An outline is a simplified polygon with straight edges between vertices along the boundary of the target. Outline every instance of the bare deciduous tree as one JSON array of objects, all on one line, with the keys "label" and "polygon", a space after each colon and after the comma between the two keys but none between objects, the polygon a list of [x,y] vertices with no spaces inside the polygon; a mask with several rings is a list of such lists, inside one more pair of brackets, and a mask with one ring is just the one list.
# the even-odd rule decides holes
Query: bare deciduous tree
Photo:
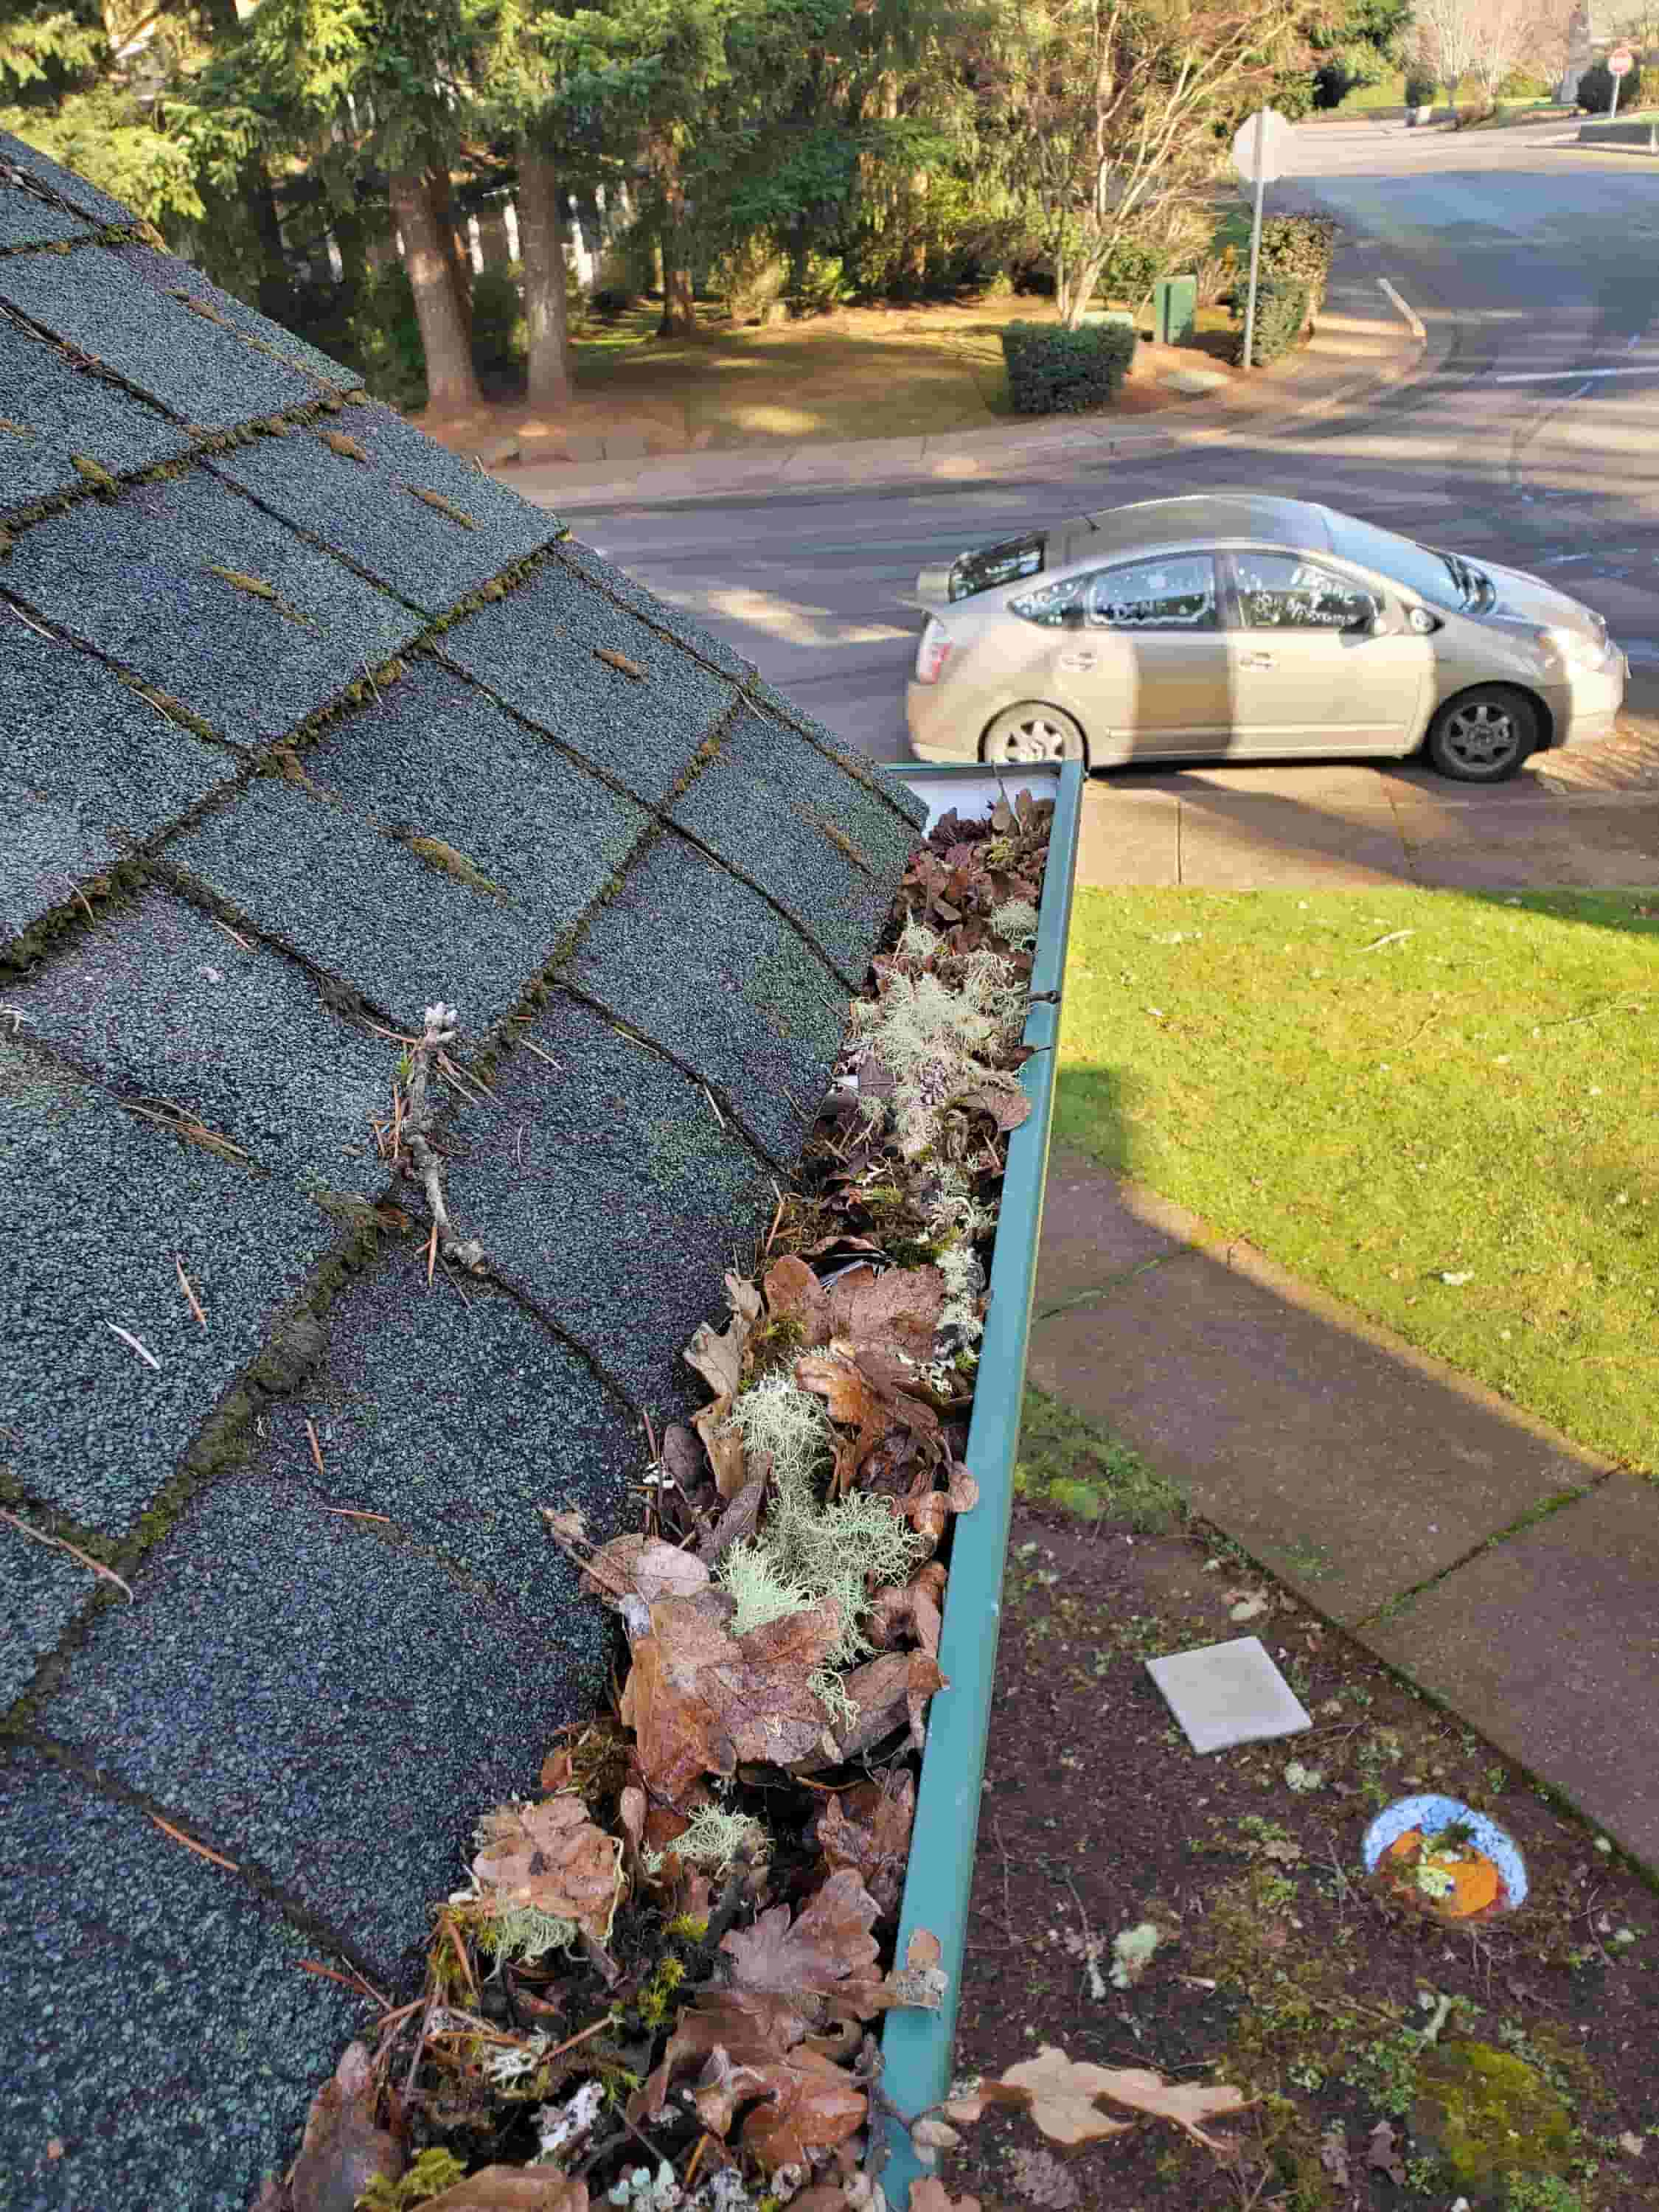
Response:
[{"label": "bare deciduous tree", "polygon": [[1194,243],[1200,227],[1198,198],[1215,174],[1220,149],[1212,126],[1255,106],[1297,46],[1291,0],[1003,0],[988,40],[975,52],[974,65],[993,128],[1005,135],[1012,171],[1035,203],[1040,232],[1053,262],[1061,319],[1073,328],[1114,261],[1138,251],[1144,267]]}]

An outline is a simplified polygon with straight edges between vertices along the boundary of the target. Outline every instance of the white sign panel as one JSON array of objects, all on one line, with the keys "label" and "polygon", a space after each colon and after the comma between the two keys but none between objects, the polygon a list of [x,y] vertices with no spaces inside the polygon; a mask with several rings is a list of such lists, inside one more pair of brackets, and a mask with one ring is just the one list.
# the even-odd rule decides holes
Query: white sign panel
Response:
[{"label": "white sign panel", "polygon": [[1272,183],[1282,176],[1290,156],[1293,136],[1292,127],[1284,116],[1269,107],[1261,110],[1246,120],[1236,134],[1231,148],[1231,160],[1241,178],[1248,183]]}]

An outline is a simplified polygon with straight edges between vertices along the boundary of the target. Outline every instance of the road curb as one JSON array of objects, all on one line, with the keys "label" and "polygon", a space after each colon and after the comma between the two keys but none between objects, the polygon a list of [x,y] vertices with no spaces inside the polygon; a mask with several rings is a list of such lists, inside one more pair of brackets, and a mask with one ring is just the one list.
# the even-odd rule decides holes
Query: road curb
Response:
[{"label": "road curb", "polygon": [[[1399,357],[1350,375],[1310,368],[1296,383],[1286,383],[1287,403],[1279,407],[1229,400],[1194,400],[1182,408],[1180,427],[1118,433],[1090,433],[1074,441],[1057,432],[1051,453],[1018,446],[1006,431],[969,433],[959,441],[943,441],[933,467],[907,466],[872,484],[867,452],[842,475],[823,475],[808,483],[763,483],[734,479],[702,488],[652,491],[649,471],[630,471],[610,483],[561,488],[550,468],[551,480],[526,489],[512,467],[489,471],[497,482],[563,515],[646,507],[670,511],[710,504],[817,500],[876,489],[902,494],[985,488],[1000,483],[1038,480],[1058,467],[1069,471],[1133,465],[1192,446],[1208,446],[1265,426],[1270,436],[1289,429],[1307,417],[1363,404],[1425,373],[1427,333],[1419,322],[1412,335],[1401,340]],[[1006,461],[1000,466],[994,451],[976,454],[970,441],[1006,441]],[[940,475],[936,467],[952,451],[971,465],[959,475]],[[660,474],[684,468],[685,456],[663,456]],[[1298,400],[1289,397],[1299,386],[1322,386]]]}]

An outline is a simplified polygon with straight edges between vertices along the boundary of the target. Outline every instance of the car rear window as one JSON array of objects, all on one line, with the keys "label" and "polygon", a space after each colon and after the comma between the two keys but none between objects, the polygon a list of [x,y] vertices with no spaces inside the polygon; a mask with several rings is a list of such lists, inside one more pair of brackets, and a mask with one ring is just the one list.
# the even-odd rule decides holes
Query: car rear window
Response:
[{"label": "car rear window", "polygon": [[954,561],[950,573],[949,598],[954,602],[1040,573],[1044,566],[1046,533],[1036,532],[1006,540],[965,553]]}]

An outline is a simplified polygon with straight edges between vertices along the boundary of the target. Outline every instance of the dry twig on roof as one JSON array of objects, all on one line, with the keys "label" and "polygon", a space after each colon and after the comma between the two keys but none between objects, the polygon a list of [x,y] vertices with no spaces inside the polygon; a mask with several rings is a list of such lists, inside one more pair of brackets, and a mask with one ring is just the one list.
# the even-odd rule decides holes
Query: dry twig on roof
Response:
[{"label": "dry twig on roof", "polygon": [[410,1054],[410,1066],[407,1085],[408,1109],[403,1123],[403,1140],[410,1166],[422,1186],[434,1220],[433,1261],[438,1254],[472,1271],[481,1267],[486,1255],[483,1243],[478,1239],[462,1239],[457,1235],[443,1195],[441,1156],[429,1141],[434,1115],[427,1093],[433,1063],[441,1060],[459,1033],[458,1011],[441,1000],[423,1009],[424,1033]]}]

